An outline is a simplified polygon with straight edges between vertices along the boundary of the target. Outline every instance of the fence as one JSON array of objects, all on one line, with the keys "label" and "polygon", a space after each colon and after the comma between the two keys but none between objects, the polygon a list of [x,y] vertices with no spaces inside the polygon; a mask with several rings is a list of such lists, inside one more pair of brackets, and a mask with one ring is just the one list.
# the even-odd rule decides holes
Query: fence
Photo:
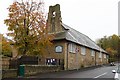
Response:
[{"label": "fence", "polygon": [[21,56],[20,58],[16,59],[10,59],[9,62],[9,68],[12,69],[18,69],[19,65],[26,64],[37,65],[38,63],[38,57],[30,56]]},{"label": "fence", "polygon": [[59,65],[38,65],[38,57],[28,56],[22,56],[21,58],[15,59],[7,59],[7,61],[5,60],[3,60],[7,63],[3,65],[7,65],[7,68],[6,68],[2,70],[3,72],[2,78],[3,76],[3,78],[10,77],[16,77],[20,75],[20,69],[21,71],[20,66],[20,65],[24,65],[24,69],[22,70],[25,70],[21,73],[25,75],[24,76],[34,75],[35,74],[40,73],[44,73],[58,71],[62,69],[63,69],[64,65],[63,64]]}]

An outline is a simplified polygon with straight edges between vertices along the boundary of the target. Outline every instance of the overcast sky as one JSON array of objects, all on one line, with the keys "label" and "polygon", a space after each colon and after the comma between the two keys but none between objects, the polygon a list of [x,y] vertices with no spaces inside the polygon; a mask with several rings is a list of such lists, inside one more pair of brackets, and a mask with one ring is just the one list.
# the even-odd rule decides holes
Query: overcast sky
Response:
[{"label": "overcast sky", "polygon": [[[120,1],[120,0],[43,0],[45,3],[45,10],[47,14],[50,5],[60,4],[61,10],[62,22],[69,26],[86,35],[92,39],[94,41],[99,38],[102,38],[104,36],[109,36],[113,34],[118,34],[118,1]],[[3,20],[7,18],[8,12],[6,8],[15,0],[0,0],[0,11],[1,9],[0,16],[0,33],[5,33],[7,32],[7,28],[4,24],[4,22]]]}]

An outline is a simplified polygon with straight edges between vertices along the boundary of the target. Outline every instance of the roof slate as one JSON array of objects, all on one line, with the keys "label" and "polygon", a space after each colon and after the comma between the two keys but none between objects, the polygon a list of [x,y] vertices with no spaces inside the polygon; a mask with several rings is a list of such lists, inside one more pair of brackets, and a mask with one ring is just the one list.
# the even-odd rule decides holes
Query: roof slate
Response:
[{"label": "roof slate", "polygon": [[63,23],[62,22],[62,27],[64,27],[65,31],[57,33],[56,32],[55,39],[55,40],[64,39],[69,40],[67,41],[72,41],[73,42],[81,45],[84,46],[97,50],[102,52],[107,53],[107,52],[100,47],[93,41],[87,36],[72,28]]}]

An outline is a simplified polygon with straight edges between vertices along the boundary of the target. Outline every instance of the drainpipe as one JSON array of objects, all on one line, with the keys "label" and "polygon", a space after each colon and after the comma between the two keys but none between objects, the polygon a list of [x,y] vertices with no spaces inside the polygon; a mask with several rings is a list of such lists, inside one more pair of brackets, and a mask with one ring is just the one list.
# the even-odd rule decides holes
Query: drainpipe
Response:
[{"label": "drainpipe", "polygon": [[95,53],[95,67],[96,65],[96,51]]},{"label": "drainpipe", "polygon": [[78,65],[79,67],[78,58],[78,46],[76,46],[76,59],[77,63],[76,61],[77,65],[77,71],[79,69]]},{"label": "drainpipe", "polygon": [[66,63],[66,68],[68,71],[68,59],[69,47],[69,43],[67,43],[67,50],[66,61],[67,65]]}]

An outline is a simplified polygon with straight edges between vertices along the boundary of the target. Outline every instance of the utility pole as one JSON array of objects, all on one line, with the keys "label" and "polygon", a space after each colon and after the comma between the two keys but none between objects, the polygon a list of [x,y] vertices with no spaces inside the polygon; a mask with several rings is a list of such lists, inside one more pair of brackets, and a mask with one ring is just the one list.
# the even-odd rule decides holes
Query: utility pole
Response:
[{"label": "utility pole", "polygon": [[[118,35],[120,39],[120,2],[120,0],[118,3]],[[120,49],[119,51],[120,44],[120,40],[118,42],[118,63],[120,63],[120,58],[119,60],[120,56]]]}]

